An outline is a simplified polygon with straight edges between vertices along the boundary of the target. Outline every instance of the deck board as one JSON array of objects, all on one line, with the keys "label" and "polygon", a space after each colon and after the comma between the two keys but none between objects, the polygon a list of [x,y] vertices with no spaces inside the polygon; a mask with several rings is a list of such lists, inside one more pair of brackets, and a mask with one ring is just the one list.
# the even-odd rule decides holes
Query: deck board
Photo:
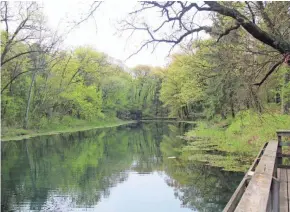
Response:
[{"label": "deck board", "polygon": [[279,168],[277,171],[278,175],[278,178],[280,182],[280,189],[279,196],[280,204],[279,202],[280,208],[280,212],[289,212],[288,199],[288,192],[287,173],[287,169],[283,169]]},{"label": "deck board", "polygon": [[[290,136],[290,131],[283,131],[283,134],[277,132],[279,141],[270,141],[264,145],[255,161],[252,165],[250,169],[246,174],[242,181],[225,208],[224,212],[274,212],[278,211],[283,212],[290,212],[290,166],[282,163],[282,158],[289,157],[289,155],[283,154],[280,146],[284,146],[285,142],[282,143],[281,138],[283,136]],[[246,180],[250,180],[247,185]]]},{"label": "deck board", "polygon": [[266,147],[264,152],[259,163],[256,168],[255,172],[245,192],[235,210],[235,212],[247,212],[249,211],[254,212],[258,212],[267,211],[268,200],[270,195],[270,191],[272,182],[272,177],[274,174],[276,153],[277,153],[278,141],[270,141]]},{"label": "deck board", "polygon": [[288,211],[290,211],[290,182],[289,184],[290,178],[290,169],[285,169],[287,172],[287,177],[288,191],[287,200],[288,198]]}]

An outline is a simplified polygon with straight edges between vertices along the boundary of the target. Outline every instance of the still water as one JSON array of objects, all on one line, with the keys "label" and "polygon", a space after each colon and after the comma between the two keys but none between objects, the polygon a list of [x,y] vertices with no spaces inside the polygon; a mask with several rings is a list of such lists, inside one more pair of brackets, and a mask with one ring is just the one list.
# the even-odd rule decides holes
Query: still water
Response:
[{"label": "still water", "polygon": [[175,137],[193,128],[191,124],[178,123],[152,122],[146,123],[132,124],[118,127],[40,137],[19,141],[2,142],[1,205],[2,211],[88,211],[111,212],[157,212],[221,211],[231,196],[242,177],[242,173],[227,172],[220,169],[207,166],[199,163],[187,162],[179,157],[179,147],[186,142]]}]

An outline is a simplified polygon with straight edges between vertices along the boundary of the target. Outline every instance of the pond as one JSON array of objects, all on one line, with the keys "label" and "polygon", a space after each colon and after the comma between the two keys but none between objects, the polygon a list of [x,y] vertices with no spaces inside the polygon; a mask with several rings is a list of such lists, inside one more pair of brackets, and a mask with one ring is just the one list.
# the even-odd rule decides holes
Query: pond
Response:
[{"label": "pond", "polygon": [[201,163],[187,162],[178,157],[179,153],[178,148],[186,142],[176,137],[195,127],[193,125],[184,123],[155,122],[131,124],[112,128],[97,129],[79,132],[37,137],[20,141],[2,142],[1,155],[2,171],[1,188],[1,211],[89,211],[112,212],[141,212],[156,211],[160,212],[213,211],[221,211],[229,199],[242,178],[244,173],[227,172],[215,167],[211,167]]}]

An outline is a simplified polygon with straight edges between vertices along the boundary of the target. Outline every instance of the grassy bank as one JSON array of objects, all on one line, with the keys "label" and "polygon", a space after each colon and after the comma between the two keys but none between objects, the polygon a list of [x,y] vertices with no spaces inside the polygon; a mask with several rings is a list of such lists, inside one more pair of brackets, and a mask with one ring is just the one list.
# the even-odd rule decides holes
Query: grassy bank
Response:
[{"label": "grassy bank", "polygon": [[260,115],[251,111],[246,111],[238,114],[235,119],[231,119],[213,122],[200,122],[195,130],[191,131],[186,134],[188,142],[188,144],[182,148],[183,157],[185,157],[189,160],[193,160],[207,162],[209,165],[222,167],[227,170],[238,171],[246,171],[254,159],[262,145],[266,142],[273,139],[277,139],[276,134],[276,130],[281,129],[290,129],[290,115],[283,115],[272,113],[268,113]]},{"label": "grassy bank", "polygon": [[44,135],[50,135],[68,132],[82,131],[87,130],[98,128],[102,128],[113,127],[130,123],[134,123],[136,121],[126,121],[115,118],[112,118],[104,120],[89,121],[83,120],[75,119],[71,119],[60,122],[51,121],[40,127],[26,130],[21,128],[10,128],[12,127],[6,128],[2,128],[1,137],[1,141],[20,140],[25,139],[37,136]]},{"label": "grassy bank", "polygon": [[142,122],[159,122],[174,123],[179,123],[177,122],[184,123],[194,124],[197,122],[195,121],[179,120],[171,120],[161,119],[163,120],[159,119],[151,119],[149,120],[145,119],[141,119]]}]

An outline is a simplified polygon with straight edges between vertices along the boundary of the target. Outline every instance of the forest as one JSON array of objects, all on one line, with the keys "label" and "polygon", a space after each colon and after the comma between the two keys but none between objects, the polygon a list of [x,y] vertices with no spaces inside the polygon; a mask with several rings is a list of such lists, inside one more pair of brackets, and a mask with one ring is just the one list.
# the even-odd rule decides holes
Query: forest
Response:
[{"label": "forest", "polygon": [[[148,40],[145,40],[132,56],[148,46],[155,48],[158,43],[166,43],[174,47],[179,45],[179,50],[171,54],[169,63],[163,67],[155,67],[142,64],[130,69],[126,69],[112,60],[110,56],[89,46],[81,46],[69,50],[62,47],[63,37],[48,27],[39,4],[35,2],[20,2],[12,4],[8,2],[1,2],[1,79],[1,105],[2,137],[28,134],[32,131],[51,130],[64,126],[69,127],[111,122],[112,124],[118,120],[134,120],[164,118],[174,118],[180,120],[216,120],[220,121],[234,119],[246,111],[252,111],[255,115],[274,114],[283,119],[290,113],[290,78],[289,57],[290,25],[289,2],[224,2],[220,3],[208,2],[201,6],[194,3],[170,2],[163,3],[153,2],[140,2],[141,9],[132,12],[121,24],[122,31],[140,31],[148,34]],[[142,16],[142,13],[154,9],[160,11],[164,20],[157,26],[151,26],[146,23],[138,23],[132,16]],[[195,15],[204,11],[208,12],[212,26],[200,26],[194,22]],[[200,37],[194,38],[192,34],[206,32],[209,36],[205,38]],[[96,4],[94,9],[101,10],[101,4]],[[170,27],[169,31],[163,27]],[[285,126],[289,122],[283,122]]]},{"label": "forest", "polygon": [[[168,1],[164,2],[148,1],[136,2],[135,8],[129,3],[81,1],[77,7],[73,1],[46,2],[1,1],[1,186],[1,211],[138,211],[142,212],[153,211],[179,212],[200,211],[222,211],[229,202],[238,202],[243,192],[249,188],[254,178],[261,186],[252,185],[265,203],[265,208],[276,204],[276,200],[287,203],[287,185],[287,175],[287,171],[281,169],[290,164],[289,151],[283,142],[290,140],[280,136],[277,142],[267,142],[277,138],[276,130],[282,130],[289,134],[290,122],[290,1],[214,1],[196,2]],[[65,20],[66,27],[53,27],[51,20],[65,10],[64,5],[68,6],[69,10],[77,12]],[[104,29],[107,41],[74,34],[77,30],[89,35],[90,27]],[[108,25],[109,21],[114,23],[114,29],[119,37],[115,41]],[[111,49],[121,52],[123,58],[115,56]],[[48,3],[52,4],[53,14],[48,13]],[[72,44],[67,41],[71,35],[76,35]],[[128,11],[124,17],[120,15],[125,7]],[[126,39],[124,50],[120,47]],[[113,20],[115,12],[119,20]],[[168,55],[163,59],[162,52]],[[159,63],[153,60],[156,55]],[[230,201],[232,194],[236,199]],[[108,47],[101,51],[104,44]]]}]

